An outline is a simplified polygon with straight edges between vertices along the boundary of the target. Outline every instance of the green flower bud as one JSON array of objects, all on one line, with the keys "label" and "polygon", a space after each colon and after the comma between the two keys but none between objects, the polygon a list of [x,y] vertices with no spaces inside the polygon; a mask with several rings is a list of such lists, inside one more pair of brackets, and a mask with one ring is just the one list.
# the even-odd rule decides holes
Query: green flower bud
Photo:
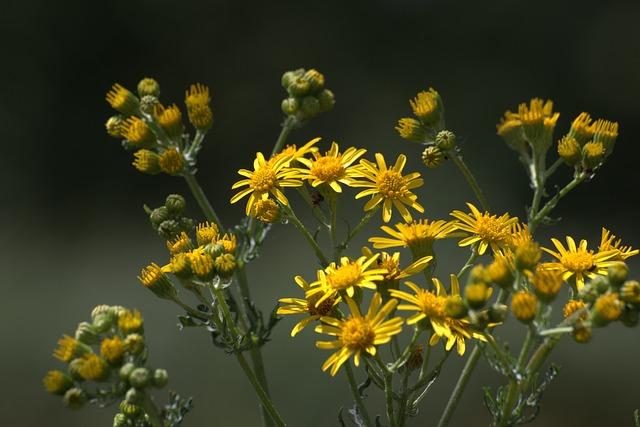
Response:
[{"label": "green flower bud", "polygon": [[157,98],[151,95],[146,95],[140,99],[140,111],[146,114],[151,115],[155,114],[157,108],[160,104]]},{"label": "green flower bud", "polygon": [[140,97],[144,97],[148,95],[158,98],[160,94],[160,87],[157,81],[151,78],[144,78],[138,83],[137,88],[138,94]]},{"label": "green flower bud", "polygon": [[301,106],[301,110],[305,117],[305,118],[309,119],[317,116],[320,112],[321,108],[319,100],[313,96],[307,96],[303,98]]},{"label": "green flower bud", "polygon": [[335,105],[335,96],[332,91],[327,89],[323,89],[317,96],[320,104],[320,111],[325,112],[329,111],[333,109]]},{"label": "green flower bud", "polygon": [[84,391],[79,388],[75,387],[68,390],[65,394],[63,398],[63,402],[68,408],[73,409],[79,409],[87,402],[87,397]]},{"label": "green flower bud", "polygon": [[622,286],[620,290],[620,296],[622,300],[628,303],[636,304],[640,303],[640,283],[636,281],[626,281]]},{"label": "green flower bud", "polygon": [[143,401],[144,397],[144,392],[142,392],[134,388],[131,388],[126,392],[125,399],[129,404],[139,404]]},{"label": "green flower bud", "polygon": [[321,73],[314,69],[310,69],[304,74],[303,78],[309,82],[310,90],[312,93],[316,93],[322,89],[323,89],[325,82],[325,78]]},{"label": "green flower bud", "polygon": [[489,324],[490,321],[489,314],[485,309],[485,311],[475,312],[470,312],[470,317],[471,323],[474,328],[478,330],[484,330]]},{"label": "green flower bud", "polygon": [[501,323],[505,321],[507,317],[508,313],[508,308],[505,304],[495,303],[490,307],[488,312],[490,323]]},{"label": "green flower bud", "polygon": [[160,223],[158,227],[158,231],[164,236],[170,237],[175,236],[181,231],[181,227],[179,222],[173,219],[169,219],[164,221]]},{"label": "green flower bud", "polygon": [[141,414],[141,407],[130,403],[125,400],[124,400],[122,401],[121,401],[119,406],[122,413],[131,418],[137,418],[137,416]]},{"label": "green flower bud", "polygon": [[111,329],[114,323],[114,317],[109,313],[102,313],[95,316],[92,323],[93,328],[96,333],[102,333],[106,332]]},{"label": "green flower bud", "polygon": [[84,379],[80,373],[80,370],[83,364],[84,364],[84,360],[82,358],[78,358],[71,361],[68,366],[68,371],[70,375],[74,380],[79,381],[84,381]]},{"label": "green flower bud", "polygon": [[131,374],[136,368],[135,364],[134,364],[130,362],[125,364],[120,368],[119,373],[119,377],[124,381],[128,381]]},{"label": "green flower bud", "polygon": [[124,341],[127,351],[135,355],[141,354],[145,347],[144,337],[140,334],[135,333],[127,335]]},{"label": "green flower bud", "polygon": [[640,315],[637,310],[627,305],[624,310],[620,319],[623,324],[628,327],[633,327],[637,326],[640,320]]},{"label": "green flower bud", "polygon": [[289,115],[287,116],[295,115],[299,109],[300,108],[300,104],[297,98],[290,97],[285,99],[284,99],[281,104],[281,108],[284,114]]},{"label": "green flower bud", "polygon": [[299,78],[304,74],[304,69],[297,69],[299,70],[292,71],[288,71],[283,74],[281,80],[282,87],[286,90],[288,90],[289,86],[292,84]]},{"label": "green flower bud", "polygon": [[442,150],[446,152],[454,148],[455,146],[456,136],[452,131],[444,130],[439,132],[436,136],[435,141],[436,145]]},{"label": "green flower bud", "polygon": [[297,97],[302,97],[308,94],[310,90],[310,85],[308,81],[301,78],[298,78],[289,85],[288,90],[291,95]]},{"label": "green flower bud", "polygon": [[122,126],[124,121],[123,116],[117,115],[109,118],[105,124],[105,127],[109,135],[115,138],[122,138]]},{"label": "green flower bud", "polygon": [[617,288],[623,285],[626,280],[628,276],[629,272],[628,266],[624,262],[620,262],[608,268],[607,274],[609,279],[609,283],[614,287]]},{"label": "green flower bud", "polygon": [[153,225],[158,226],[163,222],[169,219],[170,215],[167,207],[163,206],[153,210],[150,215],[150,219]]},{"label": "green flower bud", "polygon": [[99,305],[94,308],[91,313],[91,319],[93,320],[97,316],[101,314],[106,313],[111,314],[111,306],[102,304],[104,305]]},{"label": "green flower bud", "polygon": [[451,295],[446,298],[444,308],[445,314],[450,317],[458,319],[465,317],[468,311],[460,295]]},{"label": "green flower bud", "polygon": [[594,290],[597,294],[603,294],[607,292],[609,288],[609,283],[607,279],[605,277],[601,276],[596,276],[595,278],[591,280],[591,285]]},{"label": "green flower bud", "polygon": [[157,369],[154,371],[153,378],[153,386],[157,388],[161,388],[165,386],[168,382],[169,378],[168,376],[168,372],[164,369]]},{"label": "green flower bud", "polygon": [[126,427],[130,425],[128,417],[124,414],[123,413],[119,413],[114,416],[113,425],[113,427]]},{"label": "green flower bud", "polygon": [[169,215],[177,216],[183,213],[186,207],[186,202],[184,197],[180,195],[176,194],[171,194],[167,196],[165,203],[165,207]]},{"label": "green flower bud", "polygon": [[79,341],[89,345],[96,344],[99,340],[99,336],[97,331],[95,327],[91,324],[87,322],[81,322],[78,326],[75,333],[75,338]]},{"label": "green flower bud", "polygon": [[575,341],[579,343],[586,343],[590,340],[592,335],[592,331],[591,327],[583,323],[579,323],[574,326],[574,330],[572,334]]},{"label": "green flower bud", "polygon": [[150,384],[151,378],[151,374],[148,369],[144,368],[135,368],[129,376],[129,382],[133,387],[138,388],[143,388]]},{"label": "green flower bud", "polygon": [[426,167],[430,169],[434,169],[438,167],[443,163],[445,158],[444,154],[441,149],[435,146],[426,147],[422,154],[421,158],[423,163]]}]

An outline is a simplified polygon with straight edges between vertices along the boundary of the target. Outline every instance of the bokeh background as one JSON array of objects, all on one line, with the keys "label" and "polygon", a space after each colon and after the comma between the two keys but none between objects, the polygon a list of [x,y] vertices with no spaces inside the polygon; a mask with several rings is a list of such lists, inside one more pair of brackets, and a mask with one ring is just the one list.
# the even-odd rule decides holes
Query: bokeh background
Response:
[{"label": "bokeh background", "polygon": [[[593,180],[564,199],[556,213],[564,219],[559,227],[541,229],[538,238],[545,243],[551,233],[566,233],[596,241],[604,224],[635,246],[640,245],[637,181],[640,79],[640,4],[636,1],[495,1],[475,2],[399,0],[306,2],[168,1],[3,1],[0,7],[0,42],[4,58],[0,73],[0,124],[3,152],[0,156],[2,271],[0,376],[2,380],[0,408],[4,425],[45,426],[109,426],[115,409],[70,412],[41,389],[41,376],[59,364],[50,355],[58,337],[88,317],[92,307],[103,302],[140,308],[145,317],[152,364],[169,369],[172,387],[196,400],[185,426],[256,426],[259,420],[251,390],[232,358],[213,348],[204,333],[176,328],[177,308],[154,297],[136,283],[139,268],[150,261],[165,261],[164,245],[149,227],[141,204],[159,205],[171,192],[188,193],[181,179],[138,174],[131,166],[131,155],[105,134],[103,123],[111,113],[103,96],[114,81],[133,88],[140,77],[153,76],[161,82],[163,100],[180,102],[189,83],[202,82],[212,87],[215,124],[200,155],[198,177],[227,225],[241,218],[243,207],[228,205],[236,169],[250,164],[254,151],[270,149],[280,129],[281,72],[300,67],[317,67],[337,97],[337,107],[292,135],[290,143],[303,143],[315,135],[394,156],[403,151],[411,157],[408,170],[422,170],[426,183],[420,194],[428,218],[441,218],[473,197],[452,164],[428,172],[419,164],[420,147],[400,139],[394,130],[395,120],[409,113],[408,98],[431,85],[445,98],[448,125],[458,133],[464,155],[497,211],[522,215],[531,195],[517,160],[495,134],[495,125],[504,110],[535,96],[553,98],[561,115],[559,129],[566,129],[572,118],[583,110],[621,123],[621,135],[613,156]],[[563,367],[559,377],[546,392],[536,426],[632,425],[632,411],[640,406],[639,331],[616,325],[597,331],[588,347],[564,340],[552,359]],[[264,353],[275,400],[291,426],[335,426],[338,407],[352,405],[343,376],[331,378],[319,370],[327,353],[314,349],[311,329],[294,341],[287,337],[293,320],[284,320]],[[313,275],[315,264],[300,237],[288,227],[277,226],[262,255],[250,269],[253,291],[262,308],[269,311],[278,297],[293,294],[293,274]],[[488,423],[480,386],[501,383],[483,360],[470,382],[452,426],[480,426]],[[412,425],[435,425],[464,360],[454,355]],[[467,255],[452,242],[443,244],[440,272],[452,271]],[[522,336],[523,328],[511,320],[503,329],[508,336]],[[362,205],[354,201],[344,216],[355,219]],[[563,168],[550,188],[569,180],[569,172]],[[201,218],[191,198],[191,215]],[[357,254],[362,239],[350,248]]]}]

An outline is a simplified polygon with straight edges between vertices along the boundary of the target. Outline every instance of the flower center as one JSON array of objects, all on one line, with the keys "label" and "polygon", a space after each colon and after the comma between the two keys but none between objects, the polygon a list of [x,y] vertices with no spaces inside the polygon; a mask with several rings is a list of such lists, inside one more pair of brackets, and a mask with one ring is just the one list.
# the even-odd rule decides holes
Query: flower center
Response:
[{"label": "flower center", "polygon": [[324,156],[315,160],[312,164],[310,170],[311,174],[323,181],[335,181],[343,178],[345,171],[344,167],[343,167],[339,158],[330,156]]},{"label": "flower center", "polygon": [[355,286],[361,278],[362,271],[360,265],[356,263],[349,263],[351,264],[342,265],[327,277],[327,281],[333,289],[340,290]]},{"label": "flower center", "polygon": [[277,180],[275,171],[270,167],[262,167],[254,172],[251,178],[251,188],[257,191],[262,192],[266,192],[273,188],[277,186]]},{"label": "flower center", "polygon": [[487,241],[500,241],[505,240],[508,236],[508,228],[504,226],[503,222],[498,220],[496,217],[484,214],[476,220],[476,229],[478,236]]},{"label": "flower center", "polygon": [[446,299],[445,297],[438,296],[432,293],[427,291],[421,290],[416,296],[419,302],[418,305],[423,313],[427,315],[427,317],[432,318],[440,318],[444,317],[444,307]]},{"label": "flower center", "polygon": [[387,274],[385,274],[385,280],[394,280],[401,273],[399,265],[391,256],[387,256],[378,262],[379,268],[387,270]]},{"label": "flower center", "polygon": [[327,315],[332,311],[334,303],[334,299],[330,297],[323,301],[320,305],[316,307],[316,302],[320,299],[322,295],[321,293],[317,293],[307,298],[307,308],[309,315],[313,316],[316,315],[323,316]]},{"label": "flower center", "polygon": [[387,198],[395,199],[404,196],[407,191],[406,186],[406,181],[401,174],[393,170],[386,170],[378,179],[377,185],[380,193]]},{"label": "flower center", "polygon": [[341,340],[344,346],[352,350],[363,350],[372,345],[375,338],[375,333],[371,325],[367,319],[362,317],[350,317],[343,323],[342,330]]},{"label": "flower center", "polygon": [[563,255],[560,261],[568,270],[575,272],[582,272],[590,270],[594,265],[593,258],[592,254],[583,250],[579,250],[576,252],[568,252]]}]

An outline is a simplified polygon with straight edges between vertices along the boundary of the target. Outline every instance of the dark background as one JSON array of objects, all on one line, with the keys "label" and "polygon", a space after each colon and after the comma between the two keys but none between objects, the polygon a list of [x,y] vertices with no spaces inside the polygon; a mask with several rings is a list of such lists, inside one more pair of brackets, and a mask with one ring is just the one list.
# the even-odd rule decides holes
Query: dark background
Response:
[{"label": "dark background", "polygon": [[[567,196],[555,213],[566,219],[555,229],[543,229],[537,238],[544,242],[551,233],[599,240],[600,226],[608,226],[636,247],[640,242],[637,223],[638,99],[640,92],[640,4],[636,1],[525,2],[383,1],[319,2],[3,1],[0,7],[0,36],[3,60],[0,69],[0,124],[3,152],[0,156],[2,272],[0,377],[2,381],[1,413],[4,425],[51,426],[110,425],[114,409],[71,412],[41,389],[41,377],[48,369],[61,367],[50,355],[61,332],[70,333],[100,302],[141,308],[145,317],[152,364],[169,369],[172,387],[195,398],[196,407],[184,425],[258,425],[252,392],[232,359],[213,349],[200,331],[177,331],[175,307],[155,298],[136,283],[138,268],[151,261],[163,262],[166,258],[161,240],[149,229],[141,204],[159,205],[169,192],[188,192],[178,178],[144,176],[130,167],[131,155],[104,133],[104,122],[111,113],[103,97],[114,81],[134,89],[140,77],[151,76],[161,81],[163,101],[180,103],[190,82],[203,82],[212,88],[215,123],[200,157],[198,177],[226,224],[241,218],[243,207],[227,205],[236,169],[249,165],[255,151],[270,149],[280,129],[281,72],[300,67],[321,69],[337,98],[336,108],[293,134],[289,142],[300,144],[315,136],[383,152],[391,158],[404,151],[411,158],[407,169],[424,172],[426,185],[418,192],[428,218],[440,218],[474,198],[451,163],[431,172],[419,165],[419,147],[397,137],[394,121],[410,112],[407,100],[420,90],[433,85],[445,99],[448,126],[459,135],[464,155],[488,195],[495,211],[522,215],[531,195],[517,160],[495,134],[495,125],[503,111],[533,97],[551,97],[561,115],[557,136],[581,110],[620,122],[621,132],[614,154],[593,181]],[[565,339],[552,359],[564,368],[544,397],[542,411],[534,426],[632,425],[632,411],[640,405],[638,332],[615,325],[597,331],[591,344],[582,347]],[[337,408],[351,404],[344,377],[331,378],[319,370],[328,353],[313,349],[314,333],[309,329],[294,341],[287,336],[293,321],[283,321],[265,355],[275,401],[291,426],[334,426]],[[268,311],[278,297],[294,295],[293,274],[313,275],[314,263],[298,234],[280,225],[249,274],[260,305]],[[497,386],[501,380],[482,361],[451,425],[487,425],[487,413],[483,406],[481,385]],[[413,425],[435,425],[464,360],[453,356]],[[441,275],[456,269],[466,254],[449,241],[439,266]],[[502,331],[521,338],[524,328],[510,321]],[[570,179],[564,167],[550,188]],[[362,204],[355,202],[350,217],[357,216]],[[192,215],[199,215],[191,199]]]}]

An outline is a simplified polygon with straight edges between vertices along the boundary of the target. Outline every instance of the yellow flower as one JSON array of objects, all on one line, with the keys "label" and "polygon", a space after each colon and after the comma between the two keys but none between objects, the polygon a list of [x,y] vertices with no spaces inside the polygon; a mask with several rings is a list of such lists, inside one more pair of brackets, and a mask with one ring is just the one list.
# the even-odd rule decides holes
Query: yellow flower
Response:
[{"label": "yellow flower", "polygon": [[106,361],[96,354],[91,353],[83,355],[82,362],[79,366],[78,372],[83,379],[87,380],[100,381],[105,379],[109,375],[109,370]]},{"label": "yellow flower", "polygon": [[[586,305],[583,301],[579,300],[569,300],[563,308],[563,314],[564,318],[570,317],[573,313],[586,307]],[[582,319],[586,319],[588,315],[587,315],[586,311],[581,317]]]},{"label": "yellow flower", "polygon": [[121,124],[120,129],[121,135],[130,142],[133,147],[138,148],[148,148],[154,145],[156,140],[154,135],[145,122],[137,117],[129,117]]},{"label": "yellow flower", "polygon": [[423,207],[416,202],[417,196],[410,191],[423,185],[423,180],[417,172],[403,176],[402,171],[406,163],[406,156],[400,155],[393,167],[389,169],[382,154],[376,153],[376,164],[366,160],[361,160],[361,175],[369,181],[359,181],[352,183],[352,187],[369,187],[356,195],[356,199],[368,196],[373,196],[365,205],[364,210],[369,211],[375,208],[382,202],[383,222],[389,222],[392,214],[392,205],[398,210],[406,222],[412,221],[412,217],[405,205],[409,206],[421,213],[425,212]]},{"label": "yellow flower", "polygon": [[132,164],[138,171],[154,175],[154,174],[158,174],[161,170],[159,162],[160,156],[156,153],[152,151],[146,149],[142,149],[135,152],[134,155],[135,158]]},{"label": "yellow flower", "polygon": [[67,335],[65,335],[60,339],[58,341],[58,348],[55,349],[53,355],[60,360],[64,362],[69,362],[73,359],[91,351],[89,347],[74,338]]},{"label": "yellow flower", "polygon": [[543,302],[548,304],[554,300],[560,289],[563,282],[561,274],[559,272],[546,269],[543,267],[538,266],[531,280],[531,282],[534,288],[536,296]]},{"label": "yellow flower", "polygon": [[136,332],[141,330],[143,326],[143,320],[141,314],[138,310],[124,310],[119,313],[118,318],[118,327],[126,334],[132,332]]},{"label": "yellow flower", "polygon": [[593,307],[594,311],[594,322],[601,325],[606,324],[619,318],[622,313],[622,310],[624,306],[623,302],[618,299],[618,294],[615,293],[611,294],[606,294],[599,297],[595,302]]},{"label": "yellow flower", "polygon": [[262,222],[267,223],[273,223],[279,220],[281,215],[280,208],[277,203],[270,199],[264,200],[258,200],[255,202],[251,212],[251,216],[257,219]]},{"label": "yellow flower", "polygon": [[559,116],[559,113],[553,113],[553,102],[550,100],[544,101],[539,98],[532,98],[528,106],[525,102],[520,104],[518,110],[518,119],[522,122],[523,128],[528,139],[533,143],[543,136],[544,128],[548,126],[553,128]]},{"label": "yellow flower", "polygon": [[119,84],[115,83],[106,95],[106,99],[110,106],[124,115],[133,115],[138,112],[139,102],[137,98],[128,90]]},{"label": "yellow flower", "polygon": [[340,183],[350,186],[355,180],[355,178],[360,176],[357,166],[351,165],[362,156],[366,151],[365,149],[358,149],[351,147],[340,154],[338,144],[333,142],[329,151],[324,155],[317,153],[313,153],[313,159],[309,159],[300,157],[298,161],[308,168],[306,169],[299,169],[300,174],[298,178],[308,180],[312,187],[317,187],[323,184],[330,186],[334,191],[340,193],[342,190]]},{"label": "yellow flower", "polygon": [[538,302],[534,294],[524,291],[519,291],[513,295],[511,303],[511,309],[515,317],[522,322],[525,323],[531,322],[535,317],[538,306]]},{"label": "yellow flower", "polygon": [[597,119],[590,127],[591,132],[593,132],[593,141],[596,143],[600,143],[604,145],[607,157],[613,149],[613,146],[618,135],[618,123],[602,119]]},{"label": "yellow flower", "polygon": [[101,342],[100,351],[101,356],[111,364],[115,364],[119,363],[122,359],[125,353],[125,347],[123,342],[121,338],[117,335],[111,338],[106,338]]},{"label": "yellow flower", "polygon": [[172,255],[189,251],[189,250],[194,249],[190,238],[185,232],[181,232],[176,238],[167,242],[166,244],[169,251]]},{"label": "yellow flower", "polygon": [[316,294],[323,294],[315,304],[318,306],[328,299],[337,297],[341,292],[345,292],[349,297],[353,297],[356,287],[372,289],[376,289],[376,282],[383,280],[387,270],[379,268],[370,268],[378,258],[378,254],[371,257],[363,256],[354,261],[351,260],[347,257],[342,257],[339,264],[333,262],[324,270],[318,270],[317,274],[318,280],[312,284],[313,288],[308,291],[307,298]]},{"label": "yellow flower", "polygon": [[433,123],[439,119],[440,102],[440,95],[432,87],[427,91],[420,91],[415,98],[409,101],[414,114],[426,123]]},{"label": "yellow flower", "polygon": [[72,379],[66,374],[58,370],[53,370],[48,372],[43,379],[43,384],[47,392],[61,395],[65,393],[73,384]]},{"label": "yellow flower", "polygon": [[183,131],[182,118],[182,114],[179,108],[174,104],[166,108],[159,106],[156,113],[158,122],[162,128],[170,138],[175,138],[180,136]]},{"label": "yellow flower", "polygon": [[[386,282],[395,281],[417,274],[424,270],[433,259],[433,256],[423,256],[404,268],[400,267],[400,252],[395,252],[392,254],[385,252],[380,252],[377,264],[379,268],[386,270],[383,280]],[[362,250],[363,255],[367,257],[373,257],[374,255],[372,251],[365,246]]]},{"label": "yellow flower", "polygon": [[482,213],[472,203],[466,203],[472,213],[470,214],[455,210],[450,215],[460,221],[454,224],[454,228],[471,235],[459,241],[459,246],[463,247],[478,243],[477,252],[481,255],[485,253],[487,248],[490,246],[494,253],[499,253],[503,250],[509,247],[512,242],[512,225],[518,222],[518,217],[511,218],[508,213],[498,216],[489,214],[488,212]]},{"label": "yellow flower", "polygon": [[233,184],[232,189],[236,189],[245,186],[249,187],[242,190],[231,198],[231,204],[236,203],[245,196],[250,195],[249,199],[246,206],[246,215],[249,215],[255,202],[259,200],[266,200],[271,193],[280,203],[288,206],[289,203],[281,188],[286,187],[297,187],[302,185],[302,181],[297,180],[299,172],[294,169],[291,169],[285,166],[291,159],[291,157],[283,157],[275,162],[267,162],[262,154],[258,152],[253,163],[254,171],[243,169],[238,170],[238,174],[248,179],[243,179]]},{"label": "yellow flower", "polygon": [[297,161],[304,156],[309,153],[316,153],[319,149],[314,145],[322,139],[318,137],[311,140],[301,147],[299,148],[294,144],[286,146],[284,149],[272,156],[268,161],[273,164],[279,161],[284,158],[288,159],[285,165],[287,167],[293,162]]},{"label": "yellow flower", "polygon": [[323,316],[327,316],[332,312],[334,307],[341,301],[341,297],[330,297],[326,299],[318,305],[317,304],[323,293],[317,293],[310,295],[308,293],[313,287],[300,276],[296,276],[294,280],[299,287],[305,292],[305,298],[280,298],[279,302],[287,305],[277,308],[277,315],[297,315],[301,314],[308,315],[295,325],[291,332],[291,336],[293,337],[313,321],[318,320]]},{"label": "yellow flower", "polygon": [[161,170],[166,173],[172,175],[178,174],[184,169],[185,163],[181,153],[175,148],[171,147],[162,152],[159,158],[158,162]]},{"label": "yellow flower", "polygon": [[383,249],[395,247],[409,247],[415,259],[427,255],[431,255],[433,251],[432,248],[434,241],[450,237],[454,229],[452,223],[442,220],[435,220],[431,222],[425,219],[423,220],[418,220],[408,223],[399,223],[395,225],[396,230],[388,226],[382,226],[381,229],[393,238],[372,236],[369,240],[376,249]]},{"label": "yellow flower", "polygon": [[209,105],[211,99],[209,89],[206,85],[199,84],[192,84],[185,94],[185,103],[190,121],[196,128],[204,130],[208,129],[212,123],[212,111]]},{"label": "yellow flower", "polygon": [[215,272],[214,269],[214,262],[211,256],[201,248],[196,248],[187,254],[192,271],[197,276],[201,279],[206,280],[211,279]]},{"label": "yellow flower", "polygon": [[395,128],[401,137],[408,140],[416,142],[424,142],[426,136],[426,132],[424,126],[420,121],[413,118],[400,118]]},{"label": "yellow flower", "polygon": [[622,240],[613,235],[610,231],[603,227],[601,237],[601,242],[599,246],[599,252],[604,252],[608,251],[615,250],[616,252],[615,256],[611,258],[612,260],[623,261],[627,259],[640,253],[640,250],[634,249],[630,246],[626,245],[623,245]]},{"label": "yellow flower", "polygon": [[198,224],[196,227],[196,238],[198,245],[202,246],[211,243],[218,235],[219,230],[216,224],[207,222]]},{"label": "yellow flower", "polygon": [[372,299],[368,312],[363,316],[355,302],[350,298],[345,298],[351,312],[350,316],[345,319],[339,319],[331,317],[322,317],[321,321],[325,324],[316,326],[316,332],[327,334],[337,337],[336,341],[316,341],[316,346],[321,349],[336,350],[325,362],[322,367],[323,372],[330,369],[330,373],[333,377],[342,365],[353,355],[355,365],[359,366],[361,357],[367,354],[375,357],[377,350],[376,346],[387,343],[391,340],[392,336],[402,331],[403,318],[397,317],[385,321],[386,317],[393,311],[397,304],[397,300],[393,299],[389,301],[380,308],[382,301],[381,297],[377,292]]},{"label": "yellow flower", "polygon": [[158,297],[166,299],[173,299],[176,295],[176,291],[173,285],[167,277],[161,267],[154,263],[151,263],[150,265],[142,269],[138,278],[142,285],[154,293]]},{"label": "yellow flower", "polygon": [[618,250],[600,251],[595,253],[587,248],[588,244],[586,240],[581,240],[578,246],[572,237],[566,236],[567,248],[557,239],[551,239],[558,252],[552,250],[547,248],[541,248],[546,252],[555,257],[558,261],[541,264],[547,269],[558,271],[562,274],[562,280],[567,281],[572,277],[579,291],[585,284],[585,278],[592,278],[598,275],[605,275],[608,267],[617,263],[612,260],[618,253]]},{"label": "yellow flower", "polygon": [[[445,306],[448,296],[444,287],[437,278],[432,278],[433,283],[436,289],[436,293],[423,289],[410,281],[404,282],[413,292],[413,294],[398,290],[390,290],[392,297],[400,299],[409,303],[399,305],[398,310],[414,311],[418,313],[409,317],[406,322],[409,326],[427,318],[433,329],[433,333],[428,344],[435,345],[442,338],[446,340],[445,348],[448,352],[456,344],[458,354],[463,355],[466,349],[465,340],[473,338],[486,341],[482,334],[473,330],[466,319],[458,319],[448,316],[445,311]],[[451,282],[451,296],[460,296],[458,277],[452,274],[450,278]]]},{"label": "yellow flower", "polygon": [[593,137],[592,119],[588,113],[582,112],[572,122],[568,137],[574,139],[581,145],[583,145]]},{"label": "yellow flower", "polygon": [[234,253],[237,247],[237,238],[235,234],[231,233],[226,233],[222,236],[217,236],[219,237],[212,242],[222,246],[224,252],[230,254]]},{"label": "yellow flower", "polygon": [[518,115],[510,111],[506,111],[501,121],[501,122],[496,125],[498,135],[503,138],[508,147],[516,151],[522,151],[527,147],[522,128],[522,122],[519,118]]}]

